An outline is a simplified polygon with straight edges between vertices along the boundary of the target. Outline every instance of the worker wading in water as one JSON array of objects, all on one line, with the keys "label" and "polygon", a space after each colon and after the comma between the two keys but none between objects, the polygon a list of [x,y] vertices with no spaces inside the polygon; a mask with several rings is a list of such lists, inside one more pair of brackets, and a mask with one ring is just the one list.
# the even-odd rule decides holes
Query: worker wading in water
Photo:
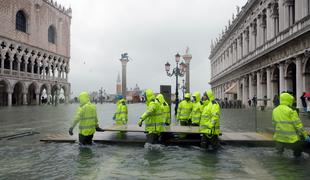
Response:
[{"label": "worker wading in water", "polygon": [[209,90],[204,93],[204,97],[203,97],[205,101],[204,104],[204,108],[202,112],[200,123],[200,132],[202,133],[201,142],[201,146],[204,148],[209,149],[216,150],[220,147],[219,136],[221,134],[220,127],[220,107],[218,103],[215,100],[213,92]]},{"label": "worker wading in water", "polygon": [[301,121],[296,110],[292,106],[295,100],[293,96],[288,93],[281,93],[280,98],[280,105],[273,110],[272,117],[274,128],[274,135],[273,137],[276,142],[276,148],[279,153],[283,153],[284,149],[292,149],[295,157],[301,156],[305,142],[310,142],[310,138]]},{"label": "worker wading in water", "polygon": [[79,99],[80,105],[77,110],[76,114],[70,128],[69,129],[69,134],[73,136],[73,130],[75,126],[79,123],[79,140],[80,144],[85,145],[90,145],[92,144],[93,134],[97,131],[104,131],[99,127],[98,122],[97,114],[96,107],[96,106],[90,102],[88,93],[87,92],[83,92],[79,95]]},{"label": "worker wading in water", "polygon": [[141,116],[139,122],[138,120],[138,125],[141,127],[144,120],[145,124],[145,130],[147,133],[147,143],[154,144],[160,143],[159,142],[160,133],[164,131],[165,127],[163,126],[165,125],[162,113],[162,109],[161,104],[157,101],[153,92],[151,89],[149,89],[145,91],[145,95],[147,108],[146,112]]}]

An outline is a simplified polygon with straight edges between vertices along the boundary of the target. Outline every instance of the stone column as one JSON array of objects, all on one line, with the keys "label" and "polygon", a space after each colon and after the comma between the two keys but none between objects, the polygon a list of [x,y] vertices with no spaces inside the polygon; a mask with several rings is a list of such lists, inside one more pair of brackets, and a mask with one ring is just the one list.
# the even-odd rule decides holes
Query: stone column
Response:
[{"label": "stone column", "polygon": [[[285,29],[289,27],[290,20],[289,13],[289,7],[286,3],[284,4],[283,2],[283,18],[284,16],[283,25],[284,27],[283,28]],[[286,0],[282,0],[284,1]]]},{"label": "stone column", "polygon": [[279,85],[280,95],[284,90],[285,92],[285,80],[284,63],[280,63],[279,66]]},{"label": "stone column", "polygon": [[2,64],[1,68],[1,72],[0,73],[3,74],[4,66],[4,61],[6,52],[4,51],[3,50],[0,54],[1,58],[1,66]]},{"label": "stone column", "polygon": [[242,97],[241,94],[242,96],[240,89],[240,83],[241,85],[239,78],[236,82],[237,90],[237,100],[241,100],[242,98]]},{"label": "stone column", "polygon": [[258,70],[256,74],[257,78],[257,98],[258,102],[257,100],[257,106],[261,106],[262,105],[262,101],[259,101],[258,99],[262,99],[263,98],[262,95],[262,91],[261,76],[261,72],[259,71]]},{"label": "stone column", "polygon": [[126,98],[127,90],[127,86],[126,88],[127,82],[127,75],[126,68],[127,64],[129,61],[128,56],[126,54],[122,54],[122,58],[120,59],[122,66],[122,94],[124,98]]},{"label": "stone column", "polygon": [[48,66],[48,74],[47,75],[48,79],[51,79],[51,73],[50,75],[51,71],[51,63],[49,61]]},{"label": "stone column", "polygon": [[25,62],[25,69],[24,70],[25,76],[27,76],[26,73],[27,73],[28,65],[28,59],[29,57],[24,56]]},{"label": "stone column", "polygon": [[263,40],[263,27],[262,20],[263,22],[262,18],[263,20],[262,14],[259,14],[258,17],[257,33],[257,47],[261,46],[263,43],[262,44]]},{"label": "stone column", "polygon": [[38,64],[37,68],[37,72],[39,79],[41,77],[40,68],[40,64],[41,63],[37,62]]},{"label": "stone column", "polygon": [[252,75],[253,74],[249,74],[249,98],[252,99],[254,95],[253,88]]},{"label": "stone column", "polygon": [[46,91],[47,95],[47,104],[50,104],[51,102],[50,95],[51,97],[51,86],[50,84],[48,88],[47,89],[47,93]]},{"label": "stone column", "polygon": [[186,50],[185,55],[182,56],[183,60],[184,59],[186,66],[186,79],[185,83],[186,89],[186,93],[190,93],[190,62],[192,58],[192,56],[189,52],[189,47],[187,47]]},{"label": "stone column", "polygon": [[250,50],[250,39],[249,35],[250,37],[249,32],[249,27],[247,27],[245,31],[245,35],[243,36],[245,36],[244,41],[245,46],[244,51],[245,53],[244,54],[245,56],[248,55],[248,54]]},{"label": "stone column", "polygon": [[243,57],[247,55],[247,32],[246,29],[243,33],[243,50],[242,55]]},{"label": "stone column", "polygon": [[303,74],[302,67],[302,57],[297,57],[295,63],[296,61],[296,92],[297,90],[296,96],[297,104],[297,108],[302,109],[302,103],[300,97],[302,96],[303,90],[303,77],[302,72]]},{"label": "stone column", "polygon": [[239,38],[239,59],[240,61],[243,57],[243,38],[242,33]]},{"label": "stone column", "polygon": [[40,105],[40,93],[38,92],[36,92],[36,105]]},{"label": "stone column", "polygon": [[66,74],[66,81],[68,81],[68,76],[70,69],[69,71],[69,67],[67,67]]},{"label": "stone column", "polygon": [[266,70],[267,78],[267,83],[266,81],[267,85],[267,98],[271,100],[267,101],[267,107],[272,107],[273,103],[272,102],[272,92],[271,87],[272,89],[271,84],[272,86],[271,81],[271,72],[269,66]]},{"label": "stone column", "polygon": [[30,61],[31,65],[31,74],[33,78],[34,74],[34,67],[35,63],[36,55],[35,56],[31,56],[30,60],[32,61]]},{"label": "stone column", "polygon": [[246,93],[247,95],[246,90],[246,77],[243,77],[242,80],[242,85],[243,83],[242,90],[242,94],[243,94],[242,99],[242,103],[245,107],[247,103],[247,100]]},{"label": "stone column", "polygon": [[18,76],[20,76],[20,68],[22,55],[18,54],[17,57],[17,61],[18,65],[17,69],[18,73]]},{"label": "stone column", "polygon": [[250,41],[251,45],[251,51],[255,51],[257,47],[257,21],[253,21],[255,22],[251,23],[251,39]]},{"label": "stone column", "polygon": [[14,58],[14,54],[12,53],[11,52],[9,56],[11,57],[9,57],[10,63],[10,75],[12,75],[13,65]]},{"label": "stone column", "polygon": [[12,91],[9,91],[7,92],[8,96],[8,105],[9,107],[12,106]]},{"label": "stone column", "polygon": [[61,67],[59,66],[61,66],[60,64],[57,68],[58,74],[58,79],[60,79],[61,75]]},{"label": "stone column", "polygon": [[25,92],[23,92],[23,105],[27,105],[27,93]]},{"label": "stone column", "polygon": [[55,80],[55,73],[56,67],[53,66],[52,72],[53,76],[52,74],[53,77],[53,80]]},{"label": "stone column", "polygon": [[62,73],[62,80],[66,79],[65,78],[65,70],[63,66]]}]

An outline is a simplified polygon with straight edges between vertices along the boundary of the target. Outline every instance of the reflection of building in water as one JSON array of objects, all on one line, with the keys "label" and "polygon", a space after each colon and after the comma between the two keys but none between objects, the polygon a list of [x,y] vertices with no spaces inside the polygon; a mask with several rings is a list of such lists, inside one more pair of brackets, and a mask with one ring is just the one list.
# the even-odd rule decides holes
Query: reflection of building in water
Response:
[{"label": "reflection of building in water", "polygon": [[[291,91],[297,98],[298,107],[301,107],[300,97],[304,91],[310,91],[310,55],[309,51],[310,45],[310,0],[266,0],[264,1],[250,0],[247,3],[229,25],[216,41],[212,43],[210,56],[212,77],[210,83],[217,98],[233,100],[241,100],[243,105],[248,105],[247,101],[255,96],[259,99],[266,97],[271,100],[276,95],[283,91]],[[267,106],[272,107],[272,101],[268,101]],[[263,101],[258,101],[258,106],[263,105]]]},{"label": "reflection of building in water", "polygon": [[69,98],[70,86],[68,82],[70,51],[70,37],[71,9],[65,9],[55,2],[48,0],[24,0],[22,1],[0,0],[0,22],[1,26],[0,31],[0,106],[7,105],[9,106],[14,105],[39,104],[44,91],[46,92],[47,102],[57,102],[61,89],[64,91],[63,97],[67,103]]}]

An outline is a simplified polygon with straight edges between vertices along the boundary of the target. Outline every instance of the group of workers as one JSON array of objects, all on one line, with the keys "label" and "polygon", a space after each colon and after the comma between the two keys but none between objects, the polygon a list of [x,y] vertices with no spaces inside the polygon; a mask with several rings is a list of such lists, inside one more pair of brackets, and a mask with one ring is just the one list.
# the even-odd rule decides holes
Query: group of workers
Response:
[{"label": "group of workers", "polygon": [[[176,117],[181,126],[199,126],[199,130],[201,134],[201,143],[202,147],[216,149],[219,147],[219,142],[218,138],[221,134],[220,125],[220,106],[215,100],[215,98],[211,90],[207,90],[201,98],[200,92],[195,92],[192,96],[192,101],[190,93],[186,93],[183,101],[178,105]],[[280,105],[273,110],[272,117],[274,128],[274,139],[276,142],[276,148],[280,154],[286,149],[292,149],[296,157],[300,156],[303,150],[303,146],[305,142],[310,143],[310,138],[299,117],[297,110],[292,107],[295,99],[291,94],[284,92],[280,94]],[[141,128],[143,121],[145,125],[145,130],[147,133],[147,142],[152,144],[161,142],[166,136],[165,130],[171,125],[171,116],[169,104],[165,100],[162,94],[155,95],[151,89],[145,90],[145,97],[147,109],[141,116],[138,122],[138,124]],[[88,93],[82,92],[79,97],[80,103],[78,110],[69,130],[69,134],[73,136],[73,129],[79,122],[79,142],[84,145],[92,144],[93,134],[97,131],[103,131],[99,126],[97,117],[96,106],[90,102]],[[125,99],[121,96],[117,96],[117,109],[113,117],[116,125],[126,125],[128,121],[128,111]]]}]

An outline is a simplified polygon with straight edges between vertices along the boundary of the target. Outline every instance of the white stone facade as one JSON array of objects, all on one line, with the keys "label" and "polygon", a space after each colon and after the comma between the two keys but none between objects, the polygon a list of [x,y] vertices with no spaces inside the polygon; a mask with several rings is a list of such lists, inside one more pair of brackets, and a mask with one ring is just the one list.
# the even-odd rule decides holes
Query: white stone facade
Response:
[{"label": "white stone facade", "polygon": [[[272,101],[275,96],[284,91],[291,91],[296,96],[298,108],[301,108],[301,104],[300,97],[302,93],[310,91],[310,25],[310,0],[249,0],[229,26],[211,46],[211,53],[209,58],[211,62],[211,79],[210,83],[217,98],[222,99],[227,98],[231,100],[241,100],[246,107],[248,100],[255,96],[259,99],[267,98],[269,107],[273,106]],[[234,88],[231,86],[236,86],[236,92],[231,94],[224,93]],[[263,101],[259,101],[257,105],[262,105]]]},{"label": "white stone facade", "polygon": [[34,104],[40,104],[40,100],[43,95],[43,90],[47,98],[47,102],[57,102],[60,90],[63,89],[64,93],[65,101],[68,102],[70,93],[70,83],[68,83],[68,75],[70,70],[69,66],[70,62],[70,36],[71,14],[71,9],[66,9],[59,5],[54,0],[0,0],[0,22],[1,26],[0,31],[0,106],[4,106]]}]

